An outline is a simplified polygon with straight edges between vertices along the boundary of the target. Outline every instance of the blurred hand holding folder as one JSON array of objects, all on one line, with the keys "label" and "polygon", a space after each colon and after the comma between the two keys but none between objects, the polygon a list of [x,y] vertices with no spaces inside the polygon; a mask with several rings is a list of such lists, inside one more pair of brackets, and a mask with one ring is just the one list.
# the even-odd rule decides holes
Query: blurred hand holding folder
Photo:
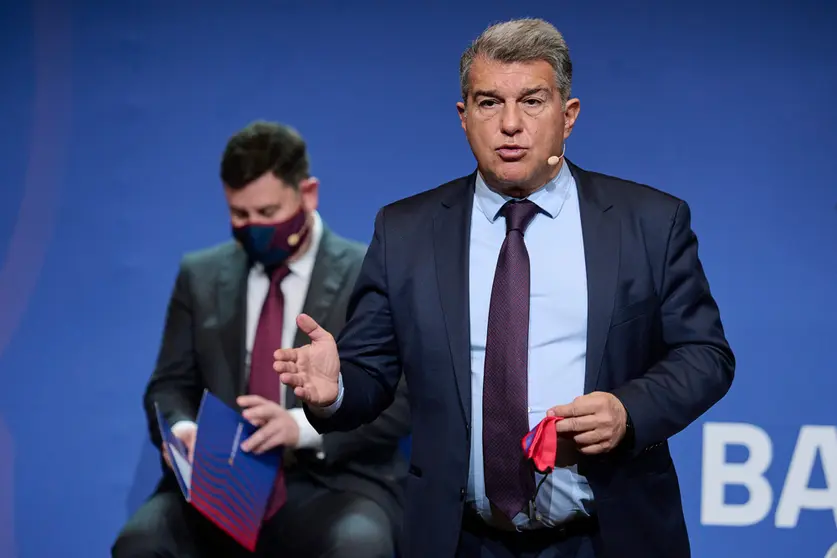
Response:
[{"label": "blurred hand holding folder", "polygon": [[174,471],[185,499],[194,507],[248,550],[254,551],[262,523],[265,517],[282,461],[282,449],[278,448],[260,455],[243,452],[240,448],[242,442],[258,430],[238,413],[209,392],[205,390],[196,421],[198,425],[193,462],[189,464],[187,450],[181,441],[172,434],[171,428],[156,403],[155,408],[163,442],[168,447]]}]

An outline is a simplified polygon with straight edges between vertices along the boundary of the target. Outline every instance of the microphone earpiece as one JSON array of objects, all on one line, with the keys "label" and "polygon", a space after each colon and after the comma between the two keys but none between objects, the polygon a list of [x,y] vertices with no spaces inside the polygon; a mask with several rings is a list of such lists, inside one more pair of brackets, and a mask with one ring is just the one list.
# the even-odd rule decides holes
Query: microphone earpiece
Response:
[{"label": "microphone earpiece", "polygon": [[552,155],[547,159],[547,163],[551,166],[555,166],[559,164],[563,158],[566,150],[566,143],[563,143],[562,154],[559,156]]}]

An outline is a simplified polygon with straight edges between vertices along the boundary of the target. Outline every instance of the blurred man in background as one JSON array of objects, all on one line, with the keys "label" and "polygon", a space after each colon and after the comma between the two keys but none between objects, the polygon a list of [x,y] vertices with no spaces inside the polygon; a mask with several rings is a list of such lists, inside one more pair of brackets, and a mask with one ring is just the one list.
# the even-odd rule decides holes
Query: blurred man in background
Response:
[{"label": "blurred man in background", "polygon": [[[184,256],[169,305],[161,349],[144,398],[151,437],[157,448],[162,447],[153,405],[158,404],[174,433],[192,452],[197,434],[196,413],[205,388],[242,413],[260,429],[243,444],[244,451],[263,452],[279,447],[285,448],[284,479],[280,477],[258,545],[258,555],[330,558],[392,558],[395,534],[401,521],[401,482],[407,470],[398,442],[409,433],[409,412],[404,386],[379,420],[349,432],[319,435],[309,423],[292,391],[281,385],[272,367],[275,348],[304,345],[308,337],[296,327],[295,318],[301,311],[313,316],[335,335],[344,325],[347,303],[365,254],[365,247],[332,233],[317,213],[319,180],[310,175],[305,143],[295,130],[276,123],[256,122],[234,135],[227,144],[221,163],[221,177],[230,213],[233,240]],[[126,525],[113,546],[114,558],[237,556],[244,550],[184,501],[165,451],[166,468],[158,489]]]}]

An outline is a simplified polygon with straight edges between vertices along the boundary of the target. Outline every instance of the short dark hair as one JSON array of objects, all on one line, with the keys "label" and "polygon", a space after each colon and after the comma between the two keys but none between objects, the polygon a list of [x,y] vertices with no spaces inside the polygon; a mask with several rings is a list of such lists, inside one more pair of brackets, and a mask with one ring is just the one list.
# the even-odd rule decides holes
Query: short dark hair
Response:
[{"label": "short dark hair", "polygon": [[233,135],[229,140],[224,151],[221,164],[220,175],[225,186],[233,190],[240,190],[266,173],[270,172],[291,187],[298,188],[301,181],[309,177],[309,163],[305,141],[297,131],[289,126],[273,122],[255,121]]}]

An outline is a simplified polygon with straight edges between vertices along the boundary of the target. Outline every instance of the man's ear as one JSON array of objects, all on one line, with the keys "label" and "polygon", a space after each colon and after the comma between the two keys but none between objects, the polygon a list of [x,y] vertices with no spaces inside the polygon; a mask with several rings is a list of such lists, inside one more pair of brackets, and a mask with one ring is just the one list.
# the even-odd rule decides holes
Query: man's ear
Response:
[{"label": "man's ear", "polygon": [[580,102],[578,98],[574,98],[567,101],[564,111],[564,139],[566,140],[572,132],[580,111]]},{"label": "man's ear", "polygon": [[462,128],[467,132],[466,113],[466,107],[464,102],[457,102],[456,105],[457,109],[460,119]]},{"label": "man's ear", "polygon": [[319,190],[319,180],[315,177],[310,177],[300,181],[299,186],[299,190],[301,197],[301,203],[304,210],[309,213],[314,211],[318,208]]}]

